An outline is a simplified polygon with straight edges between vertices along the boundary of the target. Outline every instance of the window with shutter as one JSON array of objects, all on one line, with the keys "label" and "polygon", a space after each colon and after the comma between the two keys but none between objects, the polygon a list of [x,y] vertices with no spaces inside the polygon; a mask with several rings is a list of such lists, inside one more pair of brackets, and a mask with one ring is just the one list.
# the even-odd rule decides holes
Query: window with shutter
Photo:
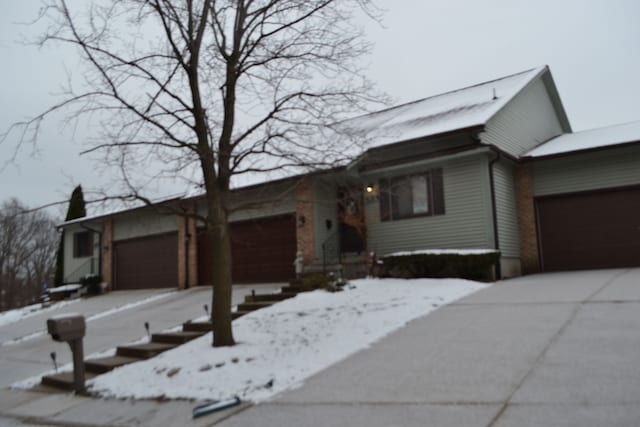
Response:
[{"label": "window with shutter", "polygon": [[385,221],[424,216],[441,215],[445,213],[443,181],[442,169],[435,169],[419,174],[379,180],[380,198],[380,215],[381,221]]}]

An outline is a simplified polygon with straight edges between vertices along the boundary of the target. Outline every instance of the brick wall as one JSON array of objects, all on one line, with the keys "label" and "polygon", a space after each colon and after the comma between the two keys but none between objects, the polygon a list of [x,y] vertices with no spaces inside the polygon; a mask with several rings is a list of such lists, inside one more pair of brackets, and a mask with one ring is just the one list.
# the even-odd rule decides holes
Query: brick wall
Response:
[{"label": "brick wall", "polygon": [[[195,219],[191,217],[180,216],[178,219],[178,288],[183,289],[190,288],[198,285],[198,266],[197,239]],[[188,277],[187,274],[187,267],[188,269]]]},{"label": "brick wall", "polygon": [[188,287],[194,287],[198,285],[198,267],[197,236],[196,221],[194,217],[189,217],[187,224],[187,231],[190,235],[189,239],[188,254],[189,259],[188,262],[189,274]]},{"label": "brick wall", "polygon": [[113,220],[110,218],[104,220],[103,227],[102,246],[103,244],[102,253],[102,276],[103,280],[107,285],[107,291],[111,291],[113,287]]},{"label": "brick wall", "polygon": [[184,289],[188,287],[186,281],[186,267],[185,263],[186,255],[185,246],[187,227],[187,218],[183,216],[179,216],[177,219],[178,225],[178,249],[177,253],[178,261],[177,259],[178,267],[178,285],[179,289]]},{"label": "brick wall", "polygon": [[[307,178],[299,183],[296,189],[296,225],[297,251],[303,250],[305,265],[309,265],[313,262],[315,255],[314,222],[313,207],[313,184],[311,179]],[[304,217],[304,225],[300,226],[300,218]]]},{"label": "brick wall", "polygon": [[540,266],[535,209],[532,182],[531,169],[530,164],[525,164],[514,167],[514,176],[519,226],[519,233],[522,273],[527,274],[536,273],[540,271]]}]

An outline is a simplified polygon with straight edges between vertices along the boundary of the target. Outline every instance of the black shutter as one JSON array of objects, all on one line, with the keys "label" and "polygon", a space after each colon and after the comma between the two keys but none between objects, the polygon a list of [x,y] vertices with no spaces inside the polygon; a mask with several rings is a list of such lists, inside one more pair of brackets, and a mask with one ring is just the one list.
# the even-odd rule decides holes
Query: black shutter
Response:
[{"label": "black shutter", "polygon": [[440,215],[445,213],[444,191],[443,184],[443,177],[442,168],[431,170],[431,182],[433,205],[433,215]]},{"label": "black shutter", "polygon": [[387,221],[391,219],[390,201],[390,196],[389,181],[386,179],[381,179],[379,182],[379,189],[380,217],[381,221]]}]

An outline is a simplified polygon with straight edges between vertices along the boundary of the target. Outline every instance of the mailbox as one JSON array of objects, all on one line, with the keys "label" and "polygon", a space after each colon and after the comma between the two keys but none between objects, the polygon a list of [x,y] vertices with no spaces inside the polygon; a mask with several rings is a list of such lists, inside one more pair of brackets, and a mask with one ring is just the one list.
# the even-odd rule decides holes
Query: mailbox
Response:
[{"label": "mailbox", "polygon": [[66,342],[69,344],[73,357],[73,361],[74,371],[73,375],[74,379],[74,388],[77,393],[83,393],[85,390],[85,374],[83,350],[83,340],[86,330],[85,320],[83,316],[78,314],[66,314],[57,316],[47,320],[47,328],[48,332],[54,340]]},{"label": "mailbox", "polygon": [[75,314],[68,315],[58,316],[47,320],[47,324],[48,332],[55,341],[72,341],[84,337],[86,329],[84,316]]}]

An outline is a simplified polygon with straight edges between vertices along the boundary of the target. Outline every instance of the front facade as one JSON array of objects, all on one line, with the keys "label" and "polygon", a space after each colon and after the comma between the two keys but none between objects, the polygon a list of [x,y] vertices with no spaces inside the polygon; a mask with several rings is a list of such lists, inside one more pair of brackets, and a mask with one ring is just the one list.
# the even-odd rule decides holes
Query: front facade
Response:
[{"label": "front facade", "polygon": [[[319,269],[335,263],[363,265],[369,252],[382,256],[398,251],[425,249],[498,249],[502,256],[496,276],[509,277],[541,271],[640,266],[640,125],[573,133],[547,66],[364,116],[353,120],[355,127],[368,128],[369,149],[346,167],[235,190],[231,227],[234,283],[286,281],[294,276],[293,261],[297,251],[302,251],[308,269]],[[196,198],[65,223],[65,281],[72,282],[89,273],[100,274],[112,290],[154,287],[186,287],[211,284],[210,251],[198,221],[181,213],[204,212],[203,199]],[[356,268],[351,275],[363,273]]]}]

